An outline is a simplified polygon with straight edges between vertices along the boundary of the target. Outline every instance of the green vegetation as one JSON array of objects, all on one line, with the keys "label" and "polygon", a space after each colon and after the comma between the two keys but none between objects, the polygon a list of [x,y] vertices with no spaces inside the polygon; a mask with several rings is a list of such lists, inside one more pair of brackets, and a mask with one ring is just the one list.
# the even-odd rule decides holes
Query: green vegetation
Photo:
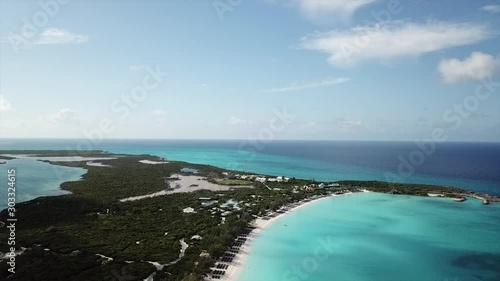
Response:
[{"label": "green vegetation", "polygon": [[[253,218],[252,213],[262,213],[270,209],[276,209],[288,202],[287,198],[280,194],[277,199],[273,199],[273,193],[265,188],[244,188],[222,192],[199,191],[190,193],[181,193],[121,203],[119,199],[152,193],[168,188],[167,178],[188,165],[198,170],[201,176],[221,175],[224,170],[206,165],[196,165],[179,162],[157,165],[141,164],[139,160],[158,160],[157,156],[137,155],[99,161],[113,168],[85,166],[85,162],[51,162],[51,164],[79,167],[85,167],[88,171],[80,181],[63,183],[62,187],[73,194],[54,197],[43,197],[18,205],[17,241],[19,245],[29,249],[18,258],[17,273],[8,280],[105,280],[113,277],[113,271],[123,271],[141,281],[155,270],[146,260],[164,264],[174,261],[178,256],[181,247],[179,240],[184,239],[189,245],[184,257],[178,263],[166,267],[155,276],[155,280],[201,280],[215,260],[224,253]],[[255,195],[260,195],[254,206],[236,210],[231,207],[215,211],[201,206],[199,197],[211,197],[222,203],[230,199],[249,202]],[[7,263],[0,263],[0,280],[7,277]],[[0,241],[6,241],[8,233],[4,227],[0,231]],[[187,214],[182,211],[185,207],[193,207],[197,212]],[[226,216],[225,223],[221,225],[221,212],[232,211]],[[113,257],[112,263],[100,258],[96,254]],[[202,235],[202,241],[190,241],[192,235]],[[198,257],[203,250],[211,254],[210,258]],[[4,210],[0,215],[0,220],[5,221],[8,213]],[[5,243],[0,245],[0,251],[7,252]],[[18,153],[42,155],[32,152],[24,151]],[[43,155],[62,156],[55,152]],[[114,155],[98,153],[100,157]]]},{"label": "green vegetation", "polygon": [[249,186],[253,185],[253,183],[252,181],[236,179],[216,179],[212,182],[222,185],[237,186]]},{"label": "green vegetation", "polygon": [[[146,155],[115,155],[94,150],[85,155],[91,157],[115,157],[116,159],[98,161],[111,167],[98,167],[86,166],[84,162],[50,162],[54,165],[85,167],[88,171],[80,181],[63,183],[62,187],[73,194],[54,197],[43,197],[18,205],[16,230],[18,246],[29,248],[17,260],[16,273],[7,280],[36,280],[67,281],[119,280],[117,276],[127,276],[128,280],[142,280],[157,270],[147,261],[167,264],[177,259],[181,248],[179,240],[183,239],[189,246],[181,260],[156,272],[155,280],[201,280],[215,262],[244,230],[255,216],[265,216],[268,212],[277,210],[284,205],[313,196],[362,188],[380,192],[392,192],[416,195],[425,195],[429,192],[437,192],[452,196],[467,191],[444,187],[424,185],[393,184],[367,181],[339,181],[341,187],[334,189],[316,189],[304,192],[302,186],[318,184],[312,180],[291,179],[287,182],[269,182],[264,185],[245,180],[224,178],[223,173],[228,171],[210,166],[173,161],[166,164],[155,165],[141,164],[140,160],[159,161],[157,157]],[[213,192],[204,190],[188,193],[179,193],[135,201],[119,202],[125,198],[153,193],[169,188],[168,176],[178,174],[186,166],[196,169],[200,176],[222,179],[218,184],[237,185],[255,184],[254,188],[239,187],[228,191]],[[67,152],[41,151],[19,151],[18,154],[33,154],[47,156],[71,156]],[[219,202],[216,208],[202,206],[200,197],[208,197]],[[0,280],[8,278],[7,264],[3,261],[0,265]],[[219,206],[231,199],[237,201],[241,209]],[[0,241],[7,241],[8,233],[5,227],[0,229]],[[4,210],[0,214],[0,221],[6,221],[8,213]],[[184,213],[183,208],[193,207],[196,213]],[[190,240],[195,234],[204,237],[201,241]],[[0,252],[7,252],[7,245],[0,243]],[[199,257],[202,251],[208,252],[211,257]],[[225,223],[221,223],[223,212],[229,212],[225,217]],[[95,254],[112,257],[112,262]]]},{"label": "green vegetation", "polygon": [[463,196],[480,197],[485,198],[492,202],[500,202],[500,197],[495,196],[491,196],[487,194],[478,194],[472,191],[451,187],[435,185],[416,184],[394,183],[375,181],[340,181],[337,183],[346,188],[361,188],[376,192],[408,195],[421,196],[428,196],[428,193],[433,193],[442,194],[446,197],[454,198]]},{"label": "green vegetation", "polygon": [[14,157],[4,156],[0,155],[0,160],[9,160],[16,159]]}]

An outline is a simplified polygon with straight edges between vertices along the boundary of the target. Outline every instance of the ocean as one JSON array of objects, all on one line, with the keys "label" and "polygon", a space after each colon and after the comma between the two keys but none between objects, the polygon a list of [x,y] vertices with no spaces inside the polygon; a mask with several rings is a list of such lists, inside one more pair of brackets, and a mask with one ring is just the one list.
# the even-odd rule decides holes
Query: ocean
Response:
[{"label": "ocean", "polygon": [[[364,193],[326,199],[309,205],[281,219],[260,233],[252,244],[249,256],[237,281],[363,281],[420,280],[431,281],[500,280],[500,204],[482,205],[479,200],[468,200],[460,204],[446,199]],[[2,139],[0,149],[43,149],[48,150],[85,148],[100,149],[116,153],[139,154],[152,154],[170,159],[211,165],[250,172],[327,181],[348,180],[391,180],[399,182],[435,184],[460,187],[500,196],[500,143],[448,143],[435,145],[406,142],[288,141],[275,141],[267,143],[243,141],[107,140],[92,146],[85,140],[18,140]],[[19,176],[18,196],[22,202],[39,196],[64,194],[58,187],[64,180],[78,180],[85,170],[75,168],[55,168],[41,161],[17,159],[0,166],[0,181],[6,182],[6,168],[16,167]]]},{"label": "ocean", "polygon": [[244,267],[236,281],[432,281],[500,281],[500,244],[498,239],[500,231],[500,204],[485,206],[478,200],[468,200],[462,203],[457,203],[447,199],[400,196],[372,193],[362,193],[329,198],[309,205],[281,218],[258,234],[251,245],[250,254],[244,263]]},{"label": "ocean", "polygon": [[0,143],[0,149],[63,149],[76,150],[82,148],[100,149],[116,153],[141,154],[152,154],[170,159],[212,165],[235,170],[325,181],[352,180],[373,180],[414,183],[434,184],[464,188],[479,192],[500,195],[500,143],[443,143],[433,145],[408,142],[320,141],[274,141],[267,143],[245,140],[240,141],[230,140],[225,141],[207,140],[106,140],[93,144],[85,140],[56,140],[44,139],[38,140],[22,139],[16,140],[2,139]]}]

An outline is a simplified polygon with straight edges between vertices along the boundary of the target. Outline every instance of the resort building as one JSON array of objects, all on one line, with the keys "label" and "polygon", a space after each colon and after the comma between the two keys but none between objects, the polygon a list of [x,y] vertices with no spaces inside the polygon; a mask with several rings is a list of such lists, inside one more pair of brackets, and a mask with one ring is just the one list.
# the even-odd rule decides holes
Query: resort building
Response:
[{"label": "resort building", "polygon": [[258,182],[265,183],[267,180],[267,178],[263,177],[258,177],[254,180]]},{"label": "resort building", "polygon": [[188,207],[182,210],[184,211],[182,212],[187,213],[194,213],[195,211],[192,207]]}]

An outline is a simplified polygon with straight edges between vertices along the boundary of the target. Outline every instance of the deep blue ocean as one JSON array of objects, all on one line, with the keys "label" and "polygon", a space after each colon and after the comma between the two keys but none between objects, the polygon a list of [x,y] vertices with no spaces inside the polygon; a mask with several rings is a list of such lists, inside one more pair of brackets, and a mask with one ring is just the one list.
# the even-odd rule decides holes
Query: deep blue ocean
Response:
[{"label": "deep blue ocean", "polygon": [[244,140],[106,140],[93,144],[86,140],[22,139],[2,139],[0,143],[0,149],[41,149],[48,150],[61,149],[65,150],[92,149],[100,149],[116,153],[141,154],[151,154],[161,156],[171,160],[176,160],[213,165],[236,170],[327,181],[346,180],[376,180],[409,183],[424,183],[459,187],[500,196],[500,143],[445,143],[420,145],[414,142],[333,141],[274,141],[267,143]]}]

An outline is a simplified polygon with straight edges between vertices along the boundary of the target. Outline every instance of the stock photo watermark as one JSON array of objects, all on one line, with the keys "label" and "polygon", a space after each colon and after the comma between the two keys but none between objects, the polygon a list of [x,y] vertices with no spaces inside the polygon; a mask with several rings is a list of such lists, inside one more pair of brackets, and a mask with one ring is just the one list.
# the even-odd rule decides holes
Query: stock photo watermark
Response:
[{"label": "stock photo watermark", "polygon": [[398,158],[399,162],[398,169],[398,175],[387,171],[384,175],[387,182],[396,182],[405,183],[404,179],[412,176],[417,168],[425,163],[426,159],[434,154],[438,145],[444,142],[448,139],[448,135],[451,130],[456,131],[463,125],[464,121],[470,118],[473,113],[477,111],[481,104],[488,100],[491,96],[500,86],[500,82],[491,79],[481,81],[476,87],[474,93],[467,96],[459,103],[456,103],[444,111],[442,117],[445,124],[449,125],[449,127],[437,127],[433,128],[429,138],[415,141],[417,148],[410,152],[407,156],[399,155]]},{"label": "stock photo watermark", "polygon": [[16,169],[7,169],[7,184],[6,182],[7,189],[7,213],[8,217],[5,224],[8,231],[8,238],[6,242],[8,246],[8,251],[6,254],[0,253],[0,256],[7,259],[8,268],[8,272],[12,274],[16,272],[16,229],[17,218],[16,201],[16,188],[17,178]]},{"label": "stock photo watermark", "polygon": [[[97,122],[97,126],[91,129],[83,128],[81,132],[84,138],[77,143],[76,147],[66,146],[65,149],[69,155],[77,160],[78,155],[84,157],[85,153],[96,149],[104,141],[105,137],[110,135],[115,131],[117,123],[128,118],[133,110],[138,108],[153,92],[159,88],[169,74],[161,70],[159,65],[154,66],[145,66],[141,68],[146,74],[141,78],[140,83],[132,87],[129,93],[123,94],[112,101],[110,105],[110,110],[113,117],[106,117],[102,118]],[[55,165],[51,165],[56,177],[62,180],[62,166]]]},{"label": "stock photo watermark", "polygon": [[399,14],[403,11],[403,7],[400,0],[390,0],[384,9],[376,11],[371,9],[370,14],[374,21],[370,22],[371,29],[367,30],[360,30],[362,34],[358,36],[350,43],[346,42],[342,42],[341,45],[342,54],[347,61],[351,61],[351,58],[353,54],[361,52],[365,48],[367,47],[378,34],[378,33],[372,31],[378,31],[393,22],[393,16]]},{"label": "stock photo watermark", "polygon": [[238,154],[246,156],[244,160],[246,163],[231,163],[228,168],[231,170],[245,170],[247,161],[253,161],[259,152],[262,152],[268,144],[275,140],[277,134],[285,131],[286,127],[293,123],[296,115],[289,113],[286,107],[281,110],[273,108],[273,117],[266,121],[266,125],[259,129],[257,133],[248,137],[247,139],[240,142],[237,149]]},{"label": "stock photo watermark", "polygon": [[71,0],[40,0],[38,3],[38,10],[33,13],[31,17],[21,17],[22,25],[19,31],[15,33],[10,33],[8,36],[8,40],[15,53],[17,53],[22,49],[33,43],[33,42],[49,24],[50,20],[57,16],[63,6],[68,4]]},{"label": "stock photo watermark", "polygon": [[322,238],[317,240],[317,245],[309,256],[304,258],[301,262],[296,264],[290,269],[286,271],[282,274],[281,281],[304,281],[309,279],[312,273],[318,270],[321,266],[325,266],[326,261],[335,253],[335,251],[339,246],[339,244],[335,242],[333,236],[329,236],[326,238]]},{"label": "stock photo watermark", "polygon": [[212,3],[214,9],[220,20],[220,21],[224,21],[225,17],[226,17],[226,13],[232,13],[236,8],[242,4],[243,0],[214,0]]},{"label": "stock photo watermark", "polygon": [[70,146],[66,147],[67,150],[76,152],[81,151],[90,151],[97,146],[102,143],[106,135],[112,134],[116,128],[116,123],[120,120],[127,119],[130,115],[131,111],[135,109],[150,96],[151,93],[158,89],[163,82],[165,78],[169,76],[169,73],[161,71],[159,66],[157,64],[155,67],[145,66],[144,69],[146,73],[141,80],[140,84],[133,87],[129,93],[121,95],[121,96],[113,101],[110,105],[111,112],[113,113],[113,117],[107,118],[103,118],[98,122],[98,126],[92,129],[83,129],[82,133],[85,138],[77,144],[76,150],[73,150]]}]

